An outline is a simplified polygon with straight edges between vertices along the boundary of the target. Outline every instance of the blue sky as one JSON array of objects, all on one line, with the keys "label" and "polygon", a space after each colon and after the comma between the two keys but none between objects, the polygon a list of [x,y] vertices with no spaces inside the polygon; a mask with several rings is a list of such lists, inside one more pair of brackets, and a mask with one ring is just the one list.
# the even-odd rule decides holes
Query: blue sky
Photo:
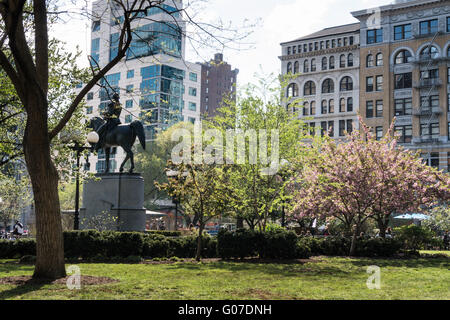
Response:
[{"label": "blue sky", "polygon": [[[262,70],[264,74],[280,72],[280,62],[278,58],[281,52],[280,43],[291,40],[328,27],[356,22],[350,12],[385,5],[393,2],[388,0],[318,0],[314,1],[308,0],[209,0],[207,8],[198,14],[197,18],[203,21],[214,21],[220,18],[225,22],[230,22],[235,26],[241,26],[246,19],[251,22],[260,21],[259,26],[255,31],[246,41],[253,43],[253,48],[249,50],[239,50],[224,49],[224,58],[234,67],[239,69],[238,86],[250,82],[254,82],[254,74]],[[54,33],[56,37],[68,42],[69,48],[73,48],[77,45],[86,52],[89,48],[90,36],[89,23],[75,19],[71,19],[59,26]],[[197,56],[193,50],[188,50],[187,60],[194,62],[206,60],[213,56],[214,50],[201,50],[201,56]],[[79,63],[86,63],[86,58]]]}]

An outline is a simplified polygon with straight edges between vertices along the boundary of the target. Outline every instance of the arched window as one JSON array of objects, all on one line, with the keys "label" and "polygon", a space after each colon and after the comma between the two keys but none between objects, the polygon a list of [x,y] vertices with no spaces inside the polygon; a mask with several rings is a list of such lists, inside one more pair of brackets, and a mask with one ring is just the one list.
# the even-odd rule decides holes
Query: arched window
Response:
[{"label": "arched window", "polygon": [[332,99],[330,99],[328,105],[328,112],[330,113],[334,113],[334,100]]},{"label": "arched window", "polygon": [[305,96],[314,95],[316,94],[316,87],[314,83],[315,82],[309,81],[305,84],[304,89],[304,94]]},{"label": "arched window", "polygon": [[345,105],[345,98],[341,98],[340,101],[339,112],[346,112]]},{"label": "arched window", "polygon": [[287,91],[287,95],[289,98],[292,97],[297,97],[299,94],[298,85],[295,83],[291,83],[288,87]]},{"label": "arched window", "polygon": [[393,62],[397,65],[398,64],[402,64],[412,62],[413,57],[409,50],[400,50],[395,57],[395,61]]},{"label": "arched window", "polygon": [[315,72],[316,70],[316,61],[315,59],[311,59],[311,72]]},{"label": "arched window", "polygon": [[290,62],[288,62],[287,67],[287,71],[288,75],[290,73],[292,73],[292,63]]},{"label": "arched window", "polygon": [[352,112],[353,110],[353,98],[351,97],[350,96],[347,100],[347,112]]},{"label": "arched window", "polygon": [[368,54],[370,55],[367,55],[366,62],[366,66],[369,67],[373,67],[375,66],[374,62],[374,58],[372,54]]},{"label": "arched window", "polygon": [[348,76],[347,76],[343,78],[340,83],[340,91],[352,91],[353,89],[353,83],[352,79]]},{"label": "arched window", "polygon": [[351,52],[349,55],[348,53],[347,61],[347,65],[348,67],[352,67],[353,65],[353,55]]},{"label": "arched window", "polygon": [[340,57],[340,68],[345,68],[346,58],[346,57],[343,53]]},{"label": "arched window", "polygon": [[383,55],[382,53],[378,53],[376,56],[376,66],[383,66]]},{"label": "arched window", "polygon": [[321,114],[327,114],[328,106],[327,100],[322,100],[321,109]]},{"label": "arched window", "polygon": [[309,62],[310,61],[306,60],[304,62],[303,72],[305,73],[309,72]]},{"label": "arched window", "polygon": [[322,93],[334,93],[334,81],[331,79],[327,79],[323,82],[322,87]]},{"label": "arched window", "polygon": [[439,57],[439,53],[437,48],[434,46],[427,46],[421,51],[420,56],[420,58],[423,59],[434,59]]},{"label": "arched window", "polygon": [[325,56],[322,60],[322,70],[327,70],[328,66],[328,60]]},{"label": "arched window", "polygon": [[294,68],[293,70],[294,74],[300,73],[299,72],[299,62],[297,61],[296,60],[294,64]]},{"label": "arched window", "polygon": [[335,68],[335,57],[333,56],[332,55],[329,59],[329,69],[331,70]]}]

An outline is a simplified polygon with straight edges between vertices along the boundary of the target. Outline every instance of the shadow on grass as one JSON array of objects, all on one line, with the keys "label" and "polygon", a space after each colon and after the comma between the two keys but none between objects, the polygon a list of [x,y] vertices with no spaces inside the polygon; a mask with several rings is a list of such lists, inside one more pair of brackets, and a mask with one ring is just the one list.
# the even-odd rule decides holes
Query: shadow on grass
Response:
[{"label": "shadow on grass", "polygon": [[168,265],[167,268],[174,270],[185,270],[202,272],[215,271],[218,269],[235,273],[244,272],[248,272],[261,273],[286,277],[310,276],[323,275],[332,275],[336,277],[347,277],[353,272],[342,267],[344,266],[337,264],[331,265],[322,265],[315,263],[307,264],[293,261],[273,262],[272,263],[252,261],[253,262],[239,261],[219,261],[215,262],[202,264],[180,263]]},{"label": "shadow on grass", "polygon": [[350,263],[356,266],[360,267],[370,265],[376,265],[380,267],[388,267],[411,268],[450,268],[450,258],[434,257],[427,258],[408,258],[396,259],[374,258],[363,258],[353,259],[349,260]]},{"label": "shadow on grass", "polygon": [[38,282],[32,279],[22,284],[10,289],[0,292],[0,300],[4,300],[12,298],[16,298],[18,296],[26,294],[31,292],[40,290],[44,285],[49,284],[53,281],[50,280],[46,281],[40,281]]}]

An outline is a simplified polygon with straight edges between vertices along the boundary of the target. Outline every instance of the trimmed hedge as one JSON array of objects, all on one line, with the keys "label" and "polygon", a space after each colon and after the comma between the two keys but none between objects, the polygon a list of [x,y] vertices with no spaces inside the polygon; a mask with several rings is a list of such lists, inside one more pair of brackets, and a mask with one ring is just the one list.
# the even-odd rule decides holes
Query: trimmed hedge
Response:
[{"label": "trimmed hedge", "polygon": [[234,233],[221,228],[218,235],[218,240],[217,249],[219,257],[223,259],[254,257],[258,256],[265,259],[284,259],[307,258],[310,256],[310,249],[306,243],[298,243],[298,237],[294,232],[282,230],[274,230],[267,232],[259,232],[251,230],[239,230]]},{"label": "trimmed hedge", "polygon": [[[164,236],[163,233],[151,233],[147,234],[135,232],[121,232],[107,231],[101,232],[94,230],[85,230],[81,231],[72,231],[64,232],[64,245],[65,257],[69,259],[88,259],[101,260],[100,258],[105,258],[124,259],[131,256],[135,257],[156,258],[169,258],[175,256],[181,258],[191,258],[195,257],[197,246],[197,240],[195,236],[184,237]],[[36,255],[36,245],[34,239],[21,239],[16,241],[0,240],[0,258],[18,258],[29,255]],[[203,237],[203,249],[202,256],[206,258],[212,258],[217,256],[217,240],[209,237]]]}]

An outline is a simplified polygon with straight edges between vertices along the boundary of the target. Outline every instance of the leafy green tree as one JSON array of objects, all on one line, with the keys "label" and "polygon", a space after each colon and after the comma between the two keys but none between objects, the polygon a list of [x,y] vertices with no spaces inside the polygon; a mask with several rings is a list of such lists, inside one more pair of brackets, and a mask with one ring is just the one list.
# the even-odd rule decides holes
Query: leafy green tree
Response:
[{"label": "leafy green tree", "polygon": [[[237,148],[228,153],[226,144],[224,150],[226,160],[231,159],[235,164],[230,172],[229,183],[233,195],[230,199],[235,217],[245,220],[252,230],[258,226],[260,230],[264,230],[270,216],[289,204],[289,197],[285,190],[285,186],[291,175],[293,166],[302,165],[302,158],[308,151],[307,145],[304,141],[311,138],[305,124],[299,120],[298,113],[301,109],[300,100],[286,95],[286,89],[292,77],[276,79],[270,75],[267,80],[261,77],[258,85],[249,85],[238,98],[236,103],[234,99],[225,99],[223,106],[219,109],[216,117],[207,122],[207,126],[221,131],[224,138],[230,131],[236,133],[251,133],[244,139],[245,151],[245,161],[238,162],[240,156]],[[252,157],[252,144],[251,139],[257,137],[259,145],[258,157]],[[267,132],[267,145],[261,149],[261,137],[260,132]],[[238,137],[232,141],[238,146]],[[266,151],[267,159],[260,156]]]},{"label": "leafy green tree", "polygon": [[432,230],[437,233],[441,233],[443,232],[450,231],[450,207],[446,204],[442,204],[435,207],[430,210],[427,214],[429,217],[429,219],[423,221],[422,224],[423,225],[430,228]]}]

